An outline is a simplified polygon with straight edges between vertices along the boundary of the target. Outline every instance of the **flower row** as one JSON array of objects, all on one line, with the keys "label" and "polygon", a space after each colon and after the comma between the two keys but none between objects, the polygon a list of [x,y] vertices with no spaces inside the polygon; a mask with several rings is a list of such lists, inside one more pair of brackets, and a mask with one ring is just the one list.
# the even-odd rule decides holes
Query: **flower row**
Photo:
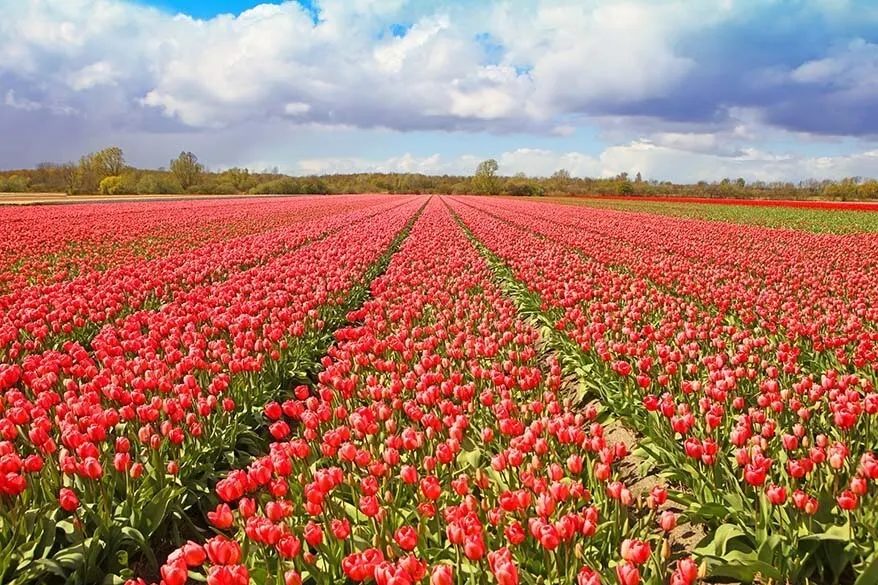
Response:
[{"label": "flower row", "polygon": [[68,340],[87,341],[105,322],[111,322],[129,312],[159,306],[171,300],[177,295],[192,288],[222,281],[291,251],[315,238],[382,213],[401,203],[398,198],[376,199],[358,198],[340,201],[333,199],[311,203],[281,227],[237,238],[223,239],[192,249],[153,259],[141,259],[104,271],[93,271],[73,279],[52,284],[34,285],[0,296],[0,356],[11,362],[20,361],[22,356],[55,347]]},{"label": "flower row", "polygon": [[675,513],[661,509],[668,495],[660,485],[638,499],[620,479],[617,463],[628,455],[626,444],[609,441],[595,409],[578,410],[562,385],[560,365],[538,352],[539,333],[520,319],[514,306],[494,283],[494,275],[440,200],[433,198],[383,275],[371,284],[372,298],[348,317],[354,323],[336,333],[315,389],[300,385],[287,399],[265,405],[264,413],[274,440],[265,456],[230,474],[215,486],[220,502],[208,516],[219,534],[202,543],[190,542],[170,555],[161,568],[162,584],[179,585],[201,578],[214,585],[279,582],[408,584],[429,581],[434,585],[471,582],[511,585],[526,582],[598,584],[609,573],[625,585],[668,578],[677,585],[694,583],[699,569],[691,558],[671,559],[667,535],[676,525]]},{"label": "flower row", "polygon": [[[570,371],[576,372],[586,393],[597,398],[644,435],[639,449],[682,487],[678,500],[689,504],[689,518],[713,528],[729,523],[756,559],[770,559],[777,568],[768,569],[752,561],[749,571],[795,580],[852,563],[862,569],[875,555],[877,459],[875,454],[878,401],[871,364],[832,366],[831,350],[803,352],[785,336],[784,329],[749,325],[733,310],[697,304],[688,294],[657,285],[634,270],[620,270],[581,254],[582,247],[568,245],[562,237],[544,237],[500,218],[514,215],[494,212],[505,204],[487,203],[453,201],[454,210],[503,267],[521,305],[544,323]],[[826,542],[846,550],[843,563],[829,562],[837,552],[820,552]],[[546,225],[535,220],[527,225],[541,231]]]},{"label": "flower row", "polygon": [[[361,293],[423,202],[410,198],[368,222],[354,222],[324,238],[221,280],[182,290],[160,309],[135,311],[101,328],[85,347],[69,340],[61,348],[27,356],[21,364],[1,367],[0,488],[4,498],[0,532],[5,542],[19,542],[22,555],[56,525],[42,526],[53,514],[74,511],[66,538],[52,540],[46,554],[56,559],[72,552],[92,532],[106,558],[100,563],[89,557],[71,565],[92,579],[93,573],[126,566],[112,547],[127,539],[143,550],[147,540],[158,532],[173,540],[175,531],[186,529],[189,517],[222,467],[231,464],[246,444],[257,450],[260,439],[255,431],[261,406],[288,384],[304,374],[324,350],[327,328],[334,329]],[[49,562],[29,554],[2,568],[9,574],[46,571]]]}]

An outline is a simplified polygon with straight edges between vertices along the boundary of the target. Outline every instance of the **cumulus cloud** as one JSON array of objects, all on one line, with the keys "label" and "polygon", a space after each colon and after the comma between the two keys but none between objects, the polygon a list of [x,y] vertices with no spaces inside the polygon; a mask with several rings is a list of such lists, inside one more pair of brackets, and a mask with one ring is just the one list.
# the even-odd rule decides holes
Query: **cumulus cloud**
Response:
[{"label": "cumulus cloud", "polygon": [[[859,136],[869,139],[878,134],[878,119],[873,112],[878,96],[878,47],[867,40],[878,19],[875,4],[858,0],[782,3],[753,0],[491,0],[475,3],[458,0],[316,0],[317,13],[296,1],[257,5],[240,13],[198,19],[125,0],[31,0],[0,4],[0,130],[17,132],[27,144],[0,149],[4,165],[28,164],[82,150],[99,136],[148,141],[136,147],[151,161],[158,155],[148,152],[186,136],[187,143],[222,151],[219,159],[247,161],[260,142],[306,127],[380,129],[408,132],[488,133],[519,138],[505,147],[511,163],[541,170],[554,155],[527,146],[520,136],[567,137],[594,126],[609,146],[599,158],[575,157],[561,163],[597,174],[604,173],[603,157],[639,156],[689,168],[710,162],[735,169],[770,131],[805,136]],[[338,158],[318,157],[301,162],[345,169],[370,163],[339,146]],[[401,157],[378,164],[444,170],[453,161]],[[683,176],[674,168],[664,170],[664,176]],[[241,139],[216,146],[227,135]]]},{"label": "cumulus cloud", "polygon": [[[733,156],[725,156],[704,152],[700,153],[640,141],[629,144],[609,147],[597,156],[576,152],[560,152],[543,149],[523,148],[505,152],[496,157],[501,174],[510,176],[520,172],[532,176],[548,176],[560,169],[567,169],[574,177],[614,177],[623,172],[633,175],[639,172],[647,179],[654,178],[665,179],[668,167],[675,169],[675,179],[683,182],[713,181],[723,177],[735,178],[742,177],[750,181],[795,181],[818,177],[840,179],[845,177],[870,175],[878,164],[878,150],[843,156],[812,157],[792,154],[781,155],[748,148]],[[365,172],[415,172],[429,174],[472,174],[482,157],[468,154],[456,157],[443,157],[437,154],[420,158],[407,154],[382,160],[322,158],[301,160],[299,164],[285,170],[297,174],[323,174]]]}]

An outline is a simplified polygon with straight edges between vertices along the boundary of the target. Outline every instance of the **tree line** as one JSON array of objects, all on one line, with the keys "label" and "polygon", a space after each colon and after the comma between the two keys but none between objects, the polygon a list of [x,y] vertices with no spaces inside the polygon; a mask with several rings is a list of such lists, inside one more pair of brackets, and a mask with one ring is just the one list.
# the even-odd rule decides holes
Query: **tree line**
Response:
[{"label": "tree line", "polygon": [[193,152],[182,152],[163,169],[138,169],[128,164],[121,148],[114,146],[83,156],[78,163],[40,163],[36,168],[0,172],[0,192],[63,192],[70,195],[93,194],[121,195],[154,194],[272,194],[391,193],[480,194],[521,196],[584,195],[682,196],[728,198],[809,199],[835,199],[839,200],[878,199],[878,180],[850,177],[838,181],[813,179],[797,182],[749,182],[741,178],[686,184],[644,179],[638,171],[633,178],[626,172],[609,178],[574,177],[563,168],[546,177],[533,177],[520,173],[510,176],[501,175],[498,162],[493,159],[481,161],[472,175],[429,175],[414,173],[357,173],[299,177],[282,174],[276,168],[257,171],[244,168],[209,171]]}]

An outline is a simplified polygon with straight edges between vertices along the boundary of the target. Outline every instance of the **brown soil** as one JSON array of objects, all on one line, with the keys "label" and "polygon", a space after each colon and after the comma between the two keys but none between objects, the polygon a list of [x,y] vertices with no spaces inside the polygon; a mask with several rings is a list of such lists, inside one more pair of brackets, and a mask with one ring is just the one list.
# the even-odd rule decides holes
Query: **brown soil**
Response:
[{"label": "brown soil", "polygon": [[193,194],[119,195],[115,196],[109,195],[76,195],[70,196],[63,193],[0,193],[0,205],[30,205],[53,204],[101,203],[112,202],[163,201],[214,199],[258,198],[271,197],[296,197],[302,195],[248,195],[244,194],[226,195]]}]

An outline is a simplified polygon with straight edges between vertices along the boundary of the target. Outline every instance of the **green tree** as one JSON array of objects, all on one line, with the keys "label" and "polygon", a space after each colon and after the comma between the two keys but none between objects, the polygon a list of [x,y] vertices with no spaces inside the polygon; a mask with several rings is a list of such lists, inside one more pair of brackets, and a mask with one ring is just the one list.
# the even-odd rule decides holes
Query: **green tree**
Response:
[{"label": "green tree", "polygon": [[510,195],[517,196],[542,196],[544,192],[543,188],[534,181],[524,178],[516,177],[506,185],[505,191]]},{"label": "green tree", "polygon": [[871,179],[861,184],[858,188],[858,192],[859,196],[868,199],[878,199],[878,181]]},{"label": "green tree", "polygon": [[101,182],[104,178],[112,176],[120,176],[126,167],[123,151],[119,147],[113,146],[85,155],[80,159],[78,171],[78,185],[77,190],[87,193],[94,193],[98,191]]},{"label": "green tree", "polygon": [[480,162],[473,177],[473,185],[475,193],[484,194],[496,194],[500,191],[500,186],[497,174],[499,166],[496,160],[491,159]]},{"label": "green tree", "polygon": [[178,194],[183,192],[182,188],[173,176],[167,173],[157,172],[150,172],[142,176],[136,185],[136,192],[140,194]]},{"label": "green tree", "polygon": [[115,175],[106,177],[102,179],[99,185],[99,190],[101,194],[116,195],[128,195],[137,193],[138,178],[134,173],[126,172],[121,175]]},{"label": "green tree", "polygon": [[126,165],[122,149],[116,146],[112,146],[101,150],[93,154],[93,162],[95,169],[100,177],[116,176],[121,175]]},{"label": "green tree", "polygon": [[618,182],[617,189],[617,193],[623,195],[628,195],[634,193],[634,188],[630,181],[624,180]]},{"label": "green tree", "polygon": [[77,165],[71,161],[60,165],[60,170],[64,185],[66,195],[73,195],[79,191],[81,178]]},{"label": "green tree", "polygon": [[179,156],[170,162],[170,170],[185,191],[191,187],[198,184],[204,169],[203,165],[199,162],[197,156],[191,152],[181,152]]},{"label": "green tree", "polygon": [[451,190],[453,195],[458,195],[470,193],[473,191],[472,182],[468,180],[464,180],[452,184]]},{"label": "green tree", "polygon": [[549,182],[551,190],[556,192],[565,193],[569,192],[571,176],[568,170],[562,168],[554,172],[551,177]]},{"label": "green tree", "polygon": [[224,181],[234,186],[236,192],[241,193],[246,192],[251,182],[250,173],[247,168],[241,169],[242,168],[233,167],[224,172]]},{"label": "green tree", "polygon": [[5,178],[0,176],[0,192],[17,193],[27,192],[30,187],[30,177],[15,174]]},{"label": "green tree", "polygon": [[116,175],[103,178],[100,182],[99,187],[100,194],[113,195],[120,194],[122,189],[123,180],[121,176]]}]

